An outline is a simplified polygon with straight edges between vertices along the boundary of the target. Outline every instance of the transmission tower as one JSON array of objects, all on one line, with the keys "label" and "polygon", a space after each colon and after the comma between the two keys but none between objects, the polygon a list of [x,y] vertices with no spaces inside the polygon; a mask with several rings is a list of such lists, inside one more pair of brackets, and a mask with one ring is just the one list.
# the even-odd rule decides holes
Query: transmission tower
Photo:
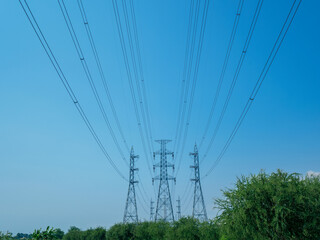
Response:
[{"label": "transmission tower", "polygon": [[181,217],[181,203],[180,198],[179,196],[177,201],[176,199],[177,203],[177,219],[178,221]]},{"label": "transmission tower", "polygon": [[201,221],[207,221],[207,214],[204,201],[201,185],[200,179],[199,160],[199,156],[198,151],[196,143],[194,147],[194,152],[189,154],[194,157],[194,165],[189,167],[194,168],[194,178],[190,180],[194,182],[194,190],[193,209],[192,216],[195,218],[199,219]]},{"label": "transmission tower", "polygon": [[150,221],[153,221],[154,219],[154,205],[153,207],[154,202],[151,198],[150,207]]},{"label": "transmission tower", "polygon": [[126,204],[123,221],[125,223],[130,223],[134,222],[134,223],[138,222],[137,206],[136,202],[135,185],[139,181],[135,181],[135,171],[139,170],[135,167],[135,159],[139,157],[138,155],[134,155],[134,151],[132,146],[130,156],[130,166],[129,181],[129,185],[127,197]]},{"label": "transmission tower", "polygon": [[164,221],[174,221],[174,217],[172,204],[169,187],[169,180],[173,180],[176,181],[175,177],[169,176],[168,173],[168,167],[172,167],[174,171],[174,166],[172,163],[168,163],[167,159],[167,155],[172,155],[172,159],[174,157],[174,153],[166,150],[166,144],[171,140],[157,140],[156,142],[160,143],[161,147],[159,151],[153,153],[155,159],[155,155],[160,155],[160,162],[153,166],[154,172],[156,167],[160,167],[160,175],[159,175],[152,179],[154,184],[154,180],[159,180],[159,186],[157,202],[156,208],[155,221],[163,220]]}]

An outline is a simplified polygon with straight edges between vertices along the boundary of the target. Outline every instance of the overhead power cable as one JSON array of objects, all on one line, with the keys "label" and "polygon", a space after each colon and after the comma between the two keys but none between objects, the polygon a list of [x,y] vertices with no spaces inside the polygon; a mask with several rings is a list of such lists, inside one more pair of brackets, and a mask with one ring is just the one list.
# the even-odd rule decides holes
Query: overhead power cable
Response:
[{"label": "overhead power cable", "polygon": [[283,42],[297,12],[302,0],[294,0],[289,12],[276,40],[264,66],[250,95],[237,121],[235,126],[232,131],[223,148],[216,160],[212,166],[208,171],[203,178],[207,177],[214,169],[219,163],[229,147],[240,127],[249,110],[259,91],[264,80]]},{"label": "overhead power cable", "polygon": [[212,122],[212,119],[215,109],[220,93],[224,78],[225,74],[228,64],[230,55],[237,30],[240,17],[243,6],[244,0],[239,0],[235,18],[234,21],[233,26],[228,45],[226,54],[224,60],[224,61],[220,75],[219,80],[211,108],[208,120],[202,137],[200,143],[198,147],[200,151],[200,147],[201,148],[206,137],[206,135]]},{"label": "overhead power cable", "polygon": [[140,72],[142,91],[142,97],[144,101],[145,110],[147,118],[147,126],[149,133],[149,141],[151,142],[152,152],[154,152],[153,141],[152,129],[151,120],[149,109],[145,84],[145,80],[143,71],[141,53],[139,39],[138,34],[136,17],[133,0],[130,1],[130,5],[134,34],[135,40],[136,50],[138,57],[139,72]]},{"label": "overhead power cable", "polygon": [[130,153],[130,149],[128,145],[127,141],[124,135],[119,119],[112,99],[106,79],[101,63],[100,59],[95,43],[91,29],[89,24],[84,6],[82,2],[82,0],[77,0],[77,1],[80,11],[82,18],[83,23],[85,27],[86,31],[94,57],[96,64],[98,68],[100,77],[103,84],[104,90],[106,94],[113,115],[116,122],[116,125],[121,136],[123,142],[128,153]]},{"label": "overhead power cable", "polygon": [[192,31],[193,15],[194,4],[194,0],[191,0],[191,2],[189,10],[189,18],[187,32],[187,37],[185,53],[182,80],[181,91],[179,105],[177,123],[174,140],[174,152],[179,144],[177,144],[179,131],[180,129],[181,124],[180,124],[182,112],[183,103],[185,92],[186,78],[186,74],[188,63],[190,51],[190,40]]},{"label": "overhead power cable", "polygon": [[241,54],[237,65],[236,70],[229,88],[226,100],[225,101],[221,112],[216,126],[207,148],[203,157],[201,161],[201,163],[204,161],[207,156],[208,153],[211,148],[214,141],[219,130],[226,111],[232,95],[234,89],[241,69],[252,38],[258,18],[259,17],[263,2],[263,0],[259,0],[257,4],[253,18],[251,22],[250,28]]},{"label": "overhead power cable", "polygon": [[191,78],[190,79],[191,72],[193,68],[193,60],[195,45],[197,37],[198,27],[198,23],[200,8],[200,0],[196,0],[194,21],[193,23],[191,39],[190,44],[190,49],[191,49],[188,55],[186,70],[185,75],[186,81],[184,93],[183,98],[182,110],[181,115],[181,121],[180,121],[178,126],[179,128],[178,132],[176,148],[174,148],[174,151],[177,156],[179,152],[180,154],[179,146],[180,148],[181,137],[182,131],[183,133],[183,128],[185,116],[187,109],[187,105],[189,94],[189,89]]},{"label": "overhead power cable", "polygon": [[137,187],[142,199],[146,206],[147,205],[148,205],[147,201],[146,201],[142,191],[141,190],[138,184]]},{"label": "overhead power cable", "polygon": [[36,20],[26,0],[25,0],[23,5],[22,0],[18,0],[31,25],[41,44],[47,55],[64,87],[79,113],[93,137],[99,147],[104,155],[107,159],[110,164],[119,176],[126,181],[128,181],[120,171],[112,159],[109,155],[101,141],[92,126],[81,106],[72,89],[59,64],[49,45]]},{"label": "overhead power cable", "polygon": [[[207,21],[208,10],[210,1],[206,0],[204,3],[204,10],[203,10],[201,26],[200,32],[199,41],[197,49],[195,64],[195,68],[193,74],[193,78],[190,96],[190,99],[188,107],[187,117],[184,132],[181,150],[177,168],[176,175],[178,174],[183,156],[185,146],[190,122],[194,98],[196,85],[198,77],[199,68],[202,51],[204,35]],[[190,77],[191,71],[189,67],[189,79],[191,76]]]},{"label": "overhead power cable", "polygon": [[148,127],[143,99],[141,88],[139,80],[139,76],[137,63],[135,50],[134,47],[131,29],[130,24],[129,16],[127,7],[126,0],[122,0],[122,4],[124,15],[127,37],[128,37],[129,49],[133,66],[134,80],[135,78],[136,87],[138,94],[139,105],[140,107],[142,118],[144,124],[141,126],[144,126],[145,133],[147,140],[147,145],[151,156],[152,158],[153,153],[151,145],[154,144],[150,141],[151,137],[149,136],[149,132]]},{"label": "overhead power cable", "polygon": [[112,0],[113,8],[115,16],[118,33],[120,41],[122,52],[125,64],[125,66],[128,78],[131,95],[134,108],[135,115],[138,126],[139,132],[140,135],[143,148],[146,159],[148,169],[151,177],[153,177],[150,165],[149,159],[149,155],[146,149],[146,145],[142,128],[141,123],[136,97],[134,89],[130,67],[128,56],[125,44],[124,36],[119,12],[118,5],[116,0]]},{"label": "overhead power cable", "polygon": [[80,61],[85,73],[85,75],[90,85],[90,87],[93,93],[101,113],[110,133],[113,140],[120,154],[122,159],[127,166],[128,168],[129,166],[128,161],[127,161],[123,152],[116,137],[105,110],[98,92],[93,79],[91,73],[79,42],[71,20],[68,13],[67,9],[65,5],[64,0],[58,0],[59,6],[63,16],[66,24],[74,45]]}]

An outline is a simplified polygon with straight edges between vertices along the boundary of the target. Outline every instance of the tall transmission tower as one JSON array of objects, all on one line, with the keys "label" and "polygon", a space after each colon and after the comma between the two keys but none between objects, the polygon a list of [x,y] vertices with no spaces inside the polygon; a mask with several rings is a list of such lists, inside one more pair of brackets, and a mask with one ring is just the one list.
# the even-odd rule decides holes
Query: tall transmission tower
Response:
[{"label": "tall transmission tower", "polygon": [[198,151],[196,143],[194,147],[194,152],[189,154],[194,157],[194,165],[189,167],[194,169],[194,178],[190,180],[194,182],[194,191],[193,208],[192,215],[193,217],[198,219],[201,221],[207,221],[207,214],[203,196],[200,179],[199,160],[199,156]]},{"label": "tall transmission tower", "polygon": [[150,205],[150,221],[153,221],[154,219],[154,204],[153,206],[154,202],[151,198]]},{"label": "tall transmission tower", "polygon": [[179,195],[178,200],[176,200],[177,202],[177,219],[178,221],[181,217],[181,204],[180,197]]},{"label": "tall transmission tower", "polygon": [[156,180],[160,180],[159,185],[158,195],[156,208],[155,221],[163,220],[164,221],[174,221],[174,217],[172,204],[169,186],[169,180],[173,180],[176,181],[175,177],[168,175],[168,167],[172,167],[174,171],[174,164],[168,162],[167,155],[174,157],[174,153],[167,150],[165,145],[172,140],[157,140],[156,142],[160,143],[161,147],[159,151],[153,153],[155,159],[155,155],[160,155],[160,162],[153,166],[154,172],[156,167],[160,167],[160,175],[159,175],[152,179],[152,181]]},{"label": "tall transmission tower", "polygon": [[139,170],[135,167],[135,159],[139,157],[138,155],[134,155],[134,151],[132,146],[130,156],[130,158],[129,185],[127,197],[125,210],[124,215],[123,222],[126,223],[138,222],[138,217],[136,199],[135,188],[135,184],[139,182],[135,180],[135,171]]}]

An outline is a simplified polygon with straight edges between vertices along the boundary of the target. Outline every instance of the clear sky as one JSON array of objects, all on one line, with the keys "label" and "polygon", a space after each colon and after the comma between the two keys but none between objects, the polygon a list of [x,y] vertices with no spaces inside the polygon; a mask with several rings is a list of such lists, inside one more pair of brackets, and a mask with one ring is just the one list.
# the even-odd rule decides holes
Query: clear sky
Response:
[{"label": "clear sky", "polygon": [[[128,185],[114,171],[94,141],[68,96],[25,15],[18,1],[0,1],[1,36],[0,81],[0,231],[29,232],[48,225],[66,230],[73,225],[84,229],[99,226],[107,227],[122,221]],[[320,97],[319,48],[320,1],[303,1],[284,42],[243,124],[225,156],[212,173],[202,181],[204,195],[209,217],[215,217],[213,199],[221,196],[221,189],[231,186],[241,174],[258,173],[262,168],[268,172],[278,169],[305,174],[309,170],[320,172]],[[154,139],[174,139],[179,105],[190,1],[156,1],[134,0],[148,102]],[[118,116],[126,139],[140,157],[137,164],[141,181],[148,196],[137,189],[139,218],[149,220],[149,203],[151,198],[155,199],[152,183],[139,134],[111,1],[95,1],[83,0],[87,15]],[[174,209],[176,196],[181,196],[183,216],[191,213],[191,186],[189,182],[192,160],[188,155],[193,149],[194,142],[200,142],[209,113],[221,70],[238,3],[236,0],[215,0],[210,3],[201,59],[188,135],[175,190]],[[46,38],[80,102],[111,157],[124,175],[128,176],[128,169],[122,161],[98,108],[78,58],[57,1],[29,0],[29,4]],[[239,78],[216,140],[201,168],[203,174],[211,167],[232,129],[259,75],[293,1],[284,0],[264,2]],[[257,2],[245,0],[234,44],[218,104],[217,113],[220,112],[239,59]],[[105,96],[76,1],[66,1],[66,5],[93,77],[117,138],[121,139]],[[215,115],[208,136],[212,135],[217,119]],[[173,149],[174,141],[167,148]]]}]

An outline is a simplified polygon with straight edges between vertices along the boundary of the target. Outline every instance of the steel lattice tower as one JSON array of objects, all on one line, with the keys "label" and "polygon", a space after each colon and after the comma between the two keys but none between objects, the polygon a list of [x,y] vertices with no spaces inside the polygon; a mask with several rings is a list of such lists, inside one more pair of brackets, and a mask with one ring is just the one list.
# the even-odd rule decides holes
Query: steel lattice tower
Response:
[{"label": "steel lattice tower", "polygon": [[154,202],[151,198],[150,205],[150,221],[153,221],[154,219],[154,205],[153,207]]},{"label": "steel lattice tower", "polygon": [[194,165],[189,167],[194,168],[194,178],[190,180],[195,182],[194,183],[194,191],[193,210],[192,215],[193,217],[198,219],[201,221],[207,221],[207,214],[203,196],[200,179],[199,160],[199,156],[198,152],[197,145],[195,144],[193,153],[189,154],[192,155],[194,159]]},{"label": "steel lattice tower", "polygon": [[136,199],[135,188],[135,184],[139,182],[135,180],[135,171],[139,170],[135,167],[135,159],[139,157],[140,156],[134,155],[134,151],[132,146],[131,150],[130,157],[130,166],[129,181],[129,185],[127,197],[125,210],[124,215],[123,222],[126,223],[138,222],[138,217]]},{"label": "steel lattice tower", "polygon": [[181,203],[180,198],[179,196],[177,201],[176,199],[177,203],[177,219],[178,221],[181,217]]},{"label": "steel lattice tower", "polygon": [[174,166],[172,163],[168,163],[167,155],[172,155],[172,159],[174,157],[174,153],[166,150],[166,144],[171,140],[157,140],[156,142],[160,143],[161,147],[160,151],[154,152],[154,159],[156,155],[160,155],[160,162],[153,166],[154,172],[156,167],[160,167],[160,175],[159,175],[152,179],[152,181],[159,180],[159,186],[157,202],[156,209],[155,217],[155,221],[163,220],[164,221],[174,221],[174,217],[172,203],[170,193],[169,184],[169,180],[174,180],[175,182],[175,177],[169,176],[168,173],[168,167],[172,167],[174,170]]}]

